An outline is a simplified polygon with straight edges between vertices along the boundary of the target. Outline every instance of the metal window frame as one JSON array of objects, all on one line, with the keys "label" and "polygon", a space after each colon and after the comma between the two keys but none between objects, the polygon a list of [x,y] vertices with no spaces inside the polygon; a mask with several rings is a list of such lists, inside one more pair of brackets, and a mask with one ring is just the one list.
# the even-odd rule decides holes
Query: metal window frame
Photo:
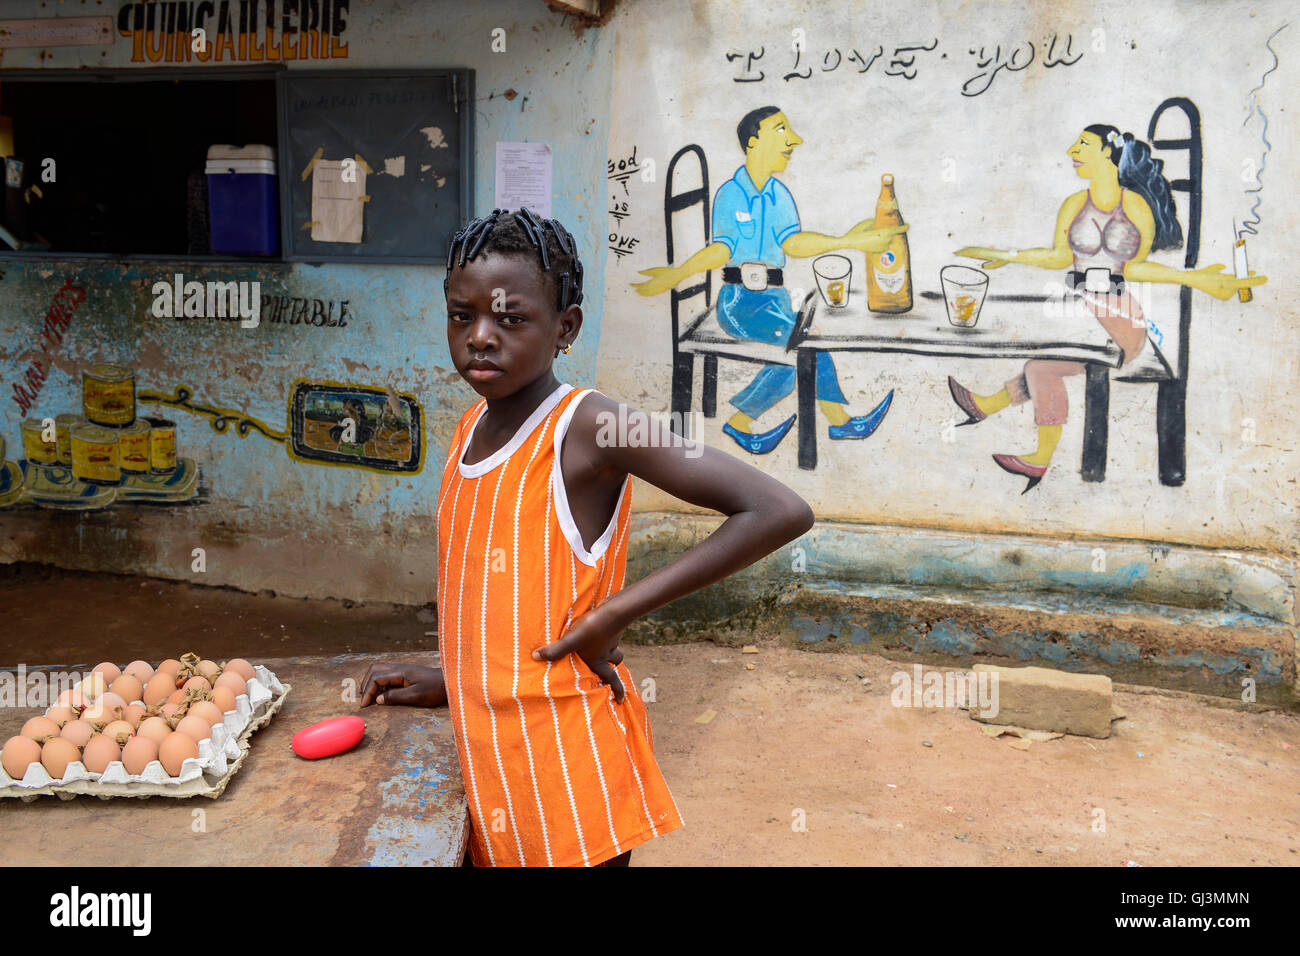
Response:
[{"label": "metal window frame", "polygon": [[[474,185],[474,138],[473,111],[475,70],[465,67],[434,67],[401,69],[334,69],[286,70],[277,76],[278,135],[281,147],[276,155],[282,183],[291,183],[286,177],[294,174],[285,167],[288,161],[288,98],[284,85],[295,79],[365,79],[450,78],[454,97],[453,108],[458,119],[457,130],[460,137],[460,182],[458,223],[467,220],[473,207]],[[281,251],[286,261],[314,264],[332,263],[393,264],[432,264],[445,266],[449,236],[440,250],[425,256],[395,255],[331,255],[318,252],[299,252],[294,248],[295,232],[291,226],[292,197],[290,186],[280,190]]]}]

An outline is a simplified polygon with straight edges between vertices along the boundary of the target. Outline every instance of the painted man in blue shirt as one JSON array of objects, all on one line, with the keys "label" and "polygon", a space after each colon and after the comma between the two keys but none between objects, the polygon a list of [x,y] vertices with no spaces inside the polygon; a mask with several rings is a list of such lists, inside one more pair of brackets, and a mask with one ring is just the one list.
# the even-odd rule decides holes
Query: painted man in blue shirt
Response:
[{"label": "painted man in blue shirt", "polygon": [[[745,154],[745,162],[714,196],[712,243],[679,265],[641,270],[651,279],[635,286],[642,295],[660,294],[697,273],[723,267],[723,285],[716,304],[719,326],[738,339],[785,345],[795,325],[797,315],[785,286],[782,269],[786,255],[802,258],[848,248],[876,254],[886,249],[892,236],[907,229],[907,225],[877,229],[866,219],[838,238],[803,230],[792,194],[773,174],[784,171],[793,149],[802,143],[779,108],[768,106],[750,112],[741,121],[736,131]],[[738,410],[722,429],[747,451],[758,454],[771,452],[790,429],[797,415],[766,432],[752,432],[752,422],[795,389],[795,369],[771,363],[759,371],[749,385],[729,401]],[[865,438],[874,432],[888,409],[893,391],[869,414],[853,417],[848,414],[830,353],[816,353],[816,395],[820,409],[830,422],[829,438]]]}]

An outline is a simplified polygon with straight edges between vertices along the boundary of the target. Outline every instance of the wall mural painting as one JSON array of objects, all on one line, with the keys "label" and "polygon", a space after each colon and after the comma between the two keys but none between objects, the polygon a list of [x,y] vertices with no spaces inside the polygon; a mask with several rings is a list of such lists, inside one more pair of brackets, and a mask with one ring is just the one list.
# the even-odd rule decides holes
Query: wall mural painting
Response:
[{"label": "wall mural painting", "polygon": [[341,465],[383,472],[419,473],[423,468],[424,447],[422,411],[417,398],[390,389],[332,382],[295,381],[289,398],[288,427],[280,430],[242,412],[194,401],[194,390],[182,384],[169,393],[136,388],[134,370],[115,364],[96,364],[83,374],[82,413],[66,412],[53,417],[30,417],[22,422],[22,459],[6,460],[4,439],[0,435],[0,507],[28,505],[57,510],[101,509],[116,504],[196,504],[207,499],[200,489],[200,469],[195,460],[178,455],[177,424],[172,418],[137,415],[137,403],[162,405],[207,418],[213,431],[224,435],[232,426],[240,439],[254,432],[284,445],[290,457],[304,463]]},{"label": "wall mural painting", "polygon": [[[1202,149],[1200,112],[1189,99],[1174,96],[1157,106],[1144,139],[1107,122],[1086,122],[1065,150],[1085,188],[1072,193],[1058,209],[1053,247],[1010,250],[968,245],[953,254],[978,261],[982,269],[956,263],[941,268],[937,284],[913,298],[908,241],[892,174],[884,173],[875,219],[864,219],[840,237],[805,230],[791,191],[777,178],[802,142],[785,113],[773,105],[748,112],[736,127],[744,161],[710,198],[708,161],[697,143],[680,148],[667,169],[664,205],[668,265],[643,270],[635,291],[647,297],[669,291],[674,353],[672,404],[678,422],[691,411],[695,358],[703,358],[703,415],[715,416],[718,361],[739,361],[763,366],[748,385],[728,401],[736,410],[721,430],[754,456],[771,453],[797,422],[798,466],[813,470],[818,462],[815,407],[827,418],[829,439],[867,438],[879,427],[895,395],[892,390],[868,413],[853,416],[838,381],[833,353],[908,353],[951,359],[1021,361],[1022,369],[999,390],[968,388],[949,374],[947,390],[970,426],[1011,405],[1032,402],[1038,438],[1033,452],[993,454],[997,467],[1027,480],[1026,493],[1045,477],[1067,419],[1065,377],[1086,375],[1081,476],[1092,483],[1105,480],[1110,381],[1156,386],[1160,481],[1172,487],[1185,483],[1185,398],[1194,290],[1216,298],[1250,300],[1250,288],[1267,280],[1245,267],[1244,226],[1238,228],[1236,270],[1228,274],[1220,264],[1197,268],[1201,233]],[[990,291],[990,274],[1009,263],[1063,273],[1059,291],[1038,295]],[[707,245],[675,264],[675,231],[695,233],[685,214],[698,205]],[[1181,286],[1177,315],[1152,316],[1148,286],[1163,283]],[[773,427],[755,429],[758,419],[794,390],[797,411]],[[1183,269],[1149,261],[1149,253],[1184,249]],[[1170,182],[1159,154],[1176,158],[1189,174]],[[988,369],[981,361],[960,374],[973,386],[988,381]],[[1165,113],[1175,114],[1179,133],[1162,137],[1156,129]],[[1180,224],[1172,190],[1187,192],[1188,224]],[[847,250],[866,253],[866,277],[856,277]],[[814,260],[795,277],[786,267],[786,258]],[[698,177],[702,187],[674,190],[680,165],[686,182]],[[682,304],[699,296],[695,317],[682,321]],[[721,268],[721,289],[713,302],[712,273]],[[1259,197],[1255,194],[1248,230],[1253,234]],[[1166,340],[1161,324],[1180,333]]]},{"label": "wall mural painting", "polygon": [[[737,410],[722,428],[741,448],[753,454],[767,454],[777,447],[796,421],[798,412],[771,428],[757,431],[752,427],[763,414],[796,389],[796,370],[789,360],[770,361],[770,353],[789,344],[800,318],[785,283],[785,257],[813,258],[829,267],[847,258],[827,255],[843,249],[890,255],[889,267],[901,276],[902,263],[889,253],[895,239],[909,228],[901,223],[878,225],[873,219],[862,220],[841,236],[830,236],[803,228],[793,194],[775,175],[784,171],[795,149],[804,142],[795,132],[787,116],[776,107],[764,107],[744,115],[736,130],[745,160],[713,195],[711,242],[677,266],[671,264],[640,271],[651,278],[633,286],[642,295],[657,295],[696,275],[721,267],[723,285],[716,304],[705,316],[709,325],[694,327],[700,346],[723,346],[711,353],[763,365],[748,385],[729,400]],[[865,439],[880,425],[892,402],[892,391],[866,414],[853,415],[847,410],[848,400],[840,388],[830,349],[816,352],[816,398],[832,439]],[[843,275],[833,278],[836,308],[848,301]],[[759,349],[727,352],[728,342],[763,343]],[[665,200],[670,234],[674,196]],[[676,156],[667,175],[671,192]],[[799,299],[808,312],[805,296]]]},{"label": "wall mural painting", "polygon": [[180,503],[194,501],[198,495],[199,467],[192,459],[177,456],[177,424],[167,418],[138,415],[134,370],[120,365],[100,362],[83,372],[81,410],[24,419],[20,425],[23,458],[5,461],[5,443],[0,436],[0,507],[23,503],[53,510],[83,510],[104,508],[117,503]]},{"label": "wall mural painting", "polygon": [[290,457],[299,462],[342,465],[385,472],[419,473],[424,465],[423,414],[417,398],[388,387],[378,388],[363,385],[297,380],[292,385],[289,400],[287,429],[279,430],[237,410],[216,407],[195,402],[191,388],[178,385],[171,395],[157,392],[141,393],[142,400],[159,403],[207,417],[213,430],[224,434],[232,424],[241,439],[255,432],[272,441],[284,444]]},{"label": "wall mural painting", "polygon": [[291,439],[290,453],[296,460],[359,466],[383,471],[418,472],[422,466],[423,450],[421,410],[414,397],[398,394],[390,389],[377,389],[331,383],[303,382],[295,383],[290,401]]}]

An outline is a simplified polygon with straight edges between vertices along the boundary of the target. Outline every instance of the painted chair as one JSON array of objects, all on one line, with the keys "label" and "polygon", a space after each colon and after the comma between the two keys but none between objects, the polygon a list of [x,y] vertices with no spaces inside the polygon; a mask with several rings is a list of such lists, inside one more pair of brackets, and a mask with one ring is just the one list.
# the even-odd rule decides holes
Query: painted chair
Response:
[{"label": "painted chair", "polygon": [[[1188,285],[1178,287],[1179,305],[1178,338],[1172,348],[1158,344],[1148,336],[1150,346],[1132,367],[1113,377],[1115,381],[1130,384],[1156,384],[1158,390],[1156,420],[1160,481],[1166,486],[1182,486],[1186,476],[1186,400],[1193,291]],[[1187,151],[1188,177],[1170,181],[1172,189],[1188,194],[1188,210],[1186,223],[1184,268],[1196,268],[1199,255],[1202,207],[1202,154],[1201,121],[1197,107],[1186,97],[1173,97],[1162,102],[1151,117],[1147,137],[1154,151]],[[1187,122],[1187,135],[1180,138],[1158,138],[1157,132],[1162,116],[1171,109],[1181,112]],[[1092,399],[1102,398],[1095,421],[1087,423],[1085,431],[1100,427],[1103,446],[1107,423],[1108,381],[1103,379],[1088,386],[1105,392],[1104,396],[1090,395]],[[1084,475],[1085,480],[1099,481],[1104,479],[1105,458],[1103,454],[1100,475]]]},{"label": "painted chair", "polygon": [[[694,143],[682,148],[674,155],[667,168],[664,206],[667,265],[675,264],[675,216],[699,205],[702,212],[702,239],[686,243],[685,248],[702,248],[712,240],[710,219],[712,198],[710,193],[707,160],[701,147]],[[705,272],[701,280],[683,289],[672,288],[670,306],[673,359],[670,403],[672,427],[676,430],[680,424],[690,421],[694,375],[695,353],[681,350],[680,341],[690,330],[681,328],[682,303],[703,295],[702,304],[690,325],[692,329],[712,305],[712,270]],[[712,419],[716,414],[717,355],[705,353],[703,364],[702,413]],[[688,167],[693,163],[698,171],[701,186],[677,192],[674,187],[679,164],[684,161]]]}]

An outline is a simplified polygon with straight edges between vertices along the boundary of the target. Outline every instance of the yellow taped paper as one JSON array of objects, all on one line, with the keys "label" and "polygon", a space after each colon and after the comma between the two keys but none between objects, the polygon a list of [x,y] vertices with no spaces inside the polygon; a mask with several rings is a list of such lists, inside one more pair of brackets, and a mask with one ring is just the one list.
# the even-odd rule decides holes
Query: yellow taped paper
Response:
[{"label": "yellow taped paper", "polygon": [[363,239],[364,202],[357,201],[367,196],[365,189],[367,170],[362,161],[334,160],[317,160],[312,173],[312,195],[311,216],[314,223],[310,233],[312,241],[360,243]]},{"label": "yellow taped paper", "polygon": [[305,182],[312,173],[317,163],[321,160],[324,151],[323,146],[318,148],[307,165],[301,173],[301,181]]}]

